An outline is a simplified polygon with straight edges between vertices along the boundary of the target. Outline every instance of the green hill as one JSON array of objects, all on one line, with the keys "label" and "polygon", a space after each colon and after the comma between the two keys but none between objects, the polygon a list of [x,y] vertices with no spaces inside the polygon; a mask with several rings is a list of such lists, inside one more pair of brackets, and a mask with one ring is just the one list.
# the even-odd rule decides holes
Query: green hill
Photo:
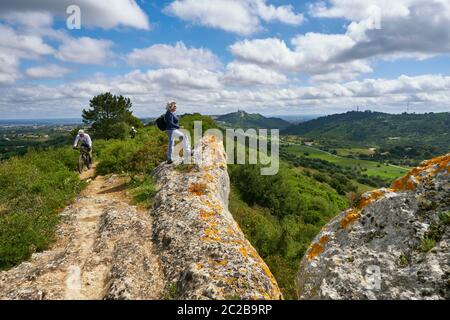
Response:
[{"label": "green hill", "polygon": [[225,125],[235,128],[250,129],[248,128],[261,129],[284,129],[291,125],[286,121],[279,118],[271,118],[265,117],[260,114],[251,114],[243,111],[236,112],[219,116],[215,119],[219,122],[225,123]]},{"label": "green hill", "polygon": [[335,147],[376,147],[388,152],[396,154],[400,157],[409,156],[419,158],[427,158],[448,152],[450,144],[450,113],[402,114],[389,114],[369,111],[357,112],[352,111],[342,114],[330,115],[289,127],[283,133],[291,135],[296,135],[321,141],[325,145]]}]

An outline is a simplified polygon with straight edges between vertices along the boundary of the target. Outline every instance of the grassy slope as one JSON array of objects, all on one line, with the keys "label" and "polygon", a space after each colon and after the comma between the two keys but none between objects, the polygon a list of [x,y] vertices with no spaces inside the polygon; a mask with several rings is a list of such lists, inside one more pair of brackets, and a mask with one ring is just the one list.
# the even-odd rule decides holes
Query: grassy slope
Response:
[{"label": "grassy slope", "polygon": [[53,239],[55,226],[58,222],[58,211],[69,203],[84,187],[84,183],[80,181],[75,170],[77,165],[78,153],[68,147],[43,151],[31,151],[26,156],[11,158],[0,165],[0,225],[0,269],[11,267],[28,258],[33,252],[46,249]]}]

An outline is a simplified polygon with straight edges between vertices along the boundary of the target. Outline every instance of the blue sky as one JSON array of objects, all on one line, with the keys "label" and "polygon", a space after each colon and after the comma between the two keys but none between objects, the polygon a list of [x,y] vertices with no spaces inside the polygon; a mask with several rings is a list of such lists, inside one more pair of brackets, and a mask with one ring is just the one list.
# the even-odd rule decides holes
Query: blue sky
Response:
[{"label": "blue sky", "polygon": [[0,4],[0,87],[0,118],[78,117],[94,95],[107,91],[130,96],[134,104],[134,112],[139,116],[155,116],[162,112],[166,101],[177,100],[181,112],[199,112],[207,114],[221,114],[239,109],[271,115],[329,114],[359,108],[395,113],[405,111],[408,101],[413,112],[450,111],[450,0],[400,0],[396,1],[372,0],[362,2],[357,0],[304,1],[266,0],[212,0],[136,1],[114,0],[101,3],[91,0],[75,0],[81,11],[81,30],[69,30],[66,26],[66,8],[75,1],[57,0],[41,0],[38,4],[24,0],[15,0]]}]

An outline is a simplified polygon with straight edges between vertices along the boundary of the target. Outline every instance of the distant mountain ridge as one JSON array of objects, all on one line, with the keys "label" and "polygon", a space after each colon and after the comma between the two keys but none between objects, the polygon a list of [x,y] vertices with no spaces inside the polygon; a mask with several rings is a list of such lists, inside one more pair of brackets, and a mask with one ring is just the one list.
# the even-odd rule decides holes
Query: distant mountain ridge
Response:
[{"label": "distant mountain ridge", "polygon": [[299,135],[315,139],[360,142],[378,144],[382,145],[388,142],[402,141],[403,143],[407,142],[413,144],[431,145],[440,149],[440,153],[448,152],[448,146],[450,146],[450,112],[438,113],[414,114],[389,114],[378,112],[367,111],[361,112],[352,111],[342,114],[334,114],[291,126],[283,131],[284,134]]},{"label": "distant mountain ridge", "polygon": [[247,129],[251,128],[258,129],[285,129],[291,125],[289,122],[279,118],[265,117],[260,114],[253,114],[240,110],[236,112],[218,116],[216,120],[224,123],[235,128],[240,128]]}]

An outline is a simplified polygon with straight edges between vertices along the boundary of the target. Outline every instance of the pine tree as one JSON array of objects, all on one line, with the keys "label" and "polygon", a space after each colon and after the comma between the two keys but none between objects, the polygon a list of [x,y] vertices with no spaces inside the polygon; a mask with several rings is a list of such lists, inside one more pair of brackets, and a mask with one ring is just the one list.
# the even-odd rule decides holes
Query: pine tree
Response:
[{"label": "pine tree", "polygon": [[120,95],[120,96],[113,95],[109,92],[95,96],[95,97],[90,100],[90,110],[83,110],[82,114],[83,122],[87,124],[91,125],[91,130],[95,138],[100,139],[124,139],[127,135],[130,129],[130,126],[141,127],[142,123],[140,120],[133,116],[131,111],[132,105],[131,100]]}]

